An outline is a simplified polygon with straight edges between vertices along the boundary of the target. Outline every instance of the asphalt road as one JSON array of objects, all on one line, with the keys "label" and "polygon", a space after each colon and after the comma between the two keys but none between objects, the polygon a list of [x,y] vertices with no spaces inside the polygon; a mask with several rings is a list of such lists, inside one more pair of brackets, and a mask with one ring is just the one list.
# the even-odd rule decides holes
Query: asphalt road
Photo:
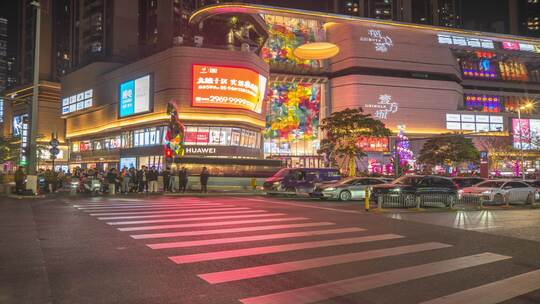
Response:
[{"label": "asphalt road", "polygon": [[526,210],[366,214],[356,202],[350,204],[256,197],[211,197],[124,196],[111,198],[63,198],[32,200],[0,199],[0,303],[242,303],[246,304],[359,303],[540,303],[540,210]]}]

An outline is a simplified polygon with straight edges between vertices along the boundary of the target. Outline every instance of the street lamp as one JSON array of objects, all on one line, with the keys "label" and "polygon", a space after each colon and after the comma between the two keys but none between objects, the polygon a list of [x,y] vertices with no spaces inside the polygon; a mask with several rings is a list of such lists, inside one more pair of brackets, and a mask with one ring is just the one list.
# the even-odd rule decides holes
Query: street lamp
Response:
[{"label": "street lamp", "polygon": [[534,108],[534,103],[530,102],[527,103],[517,108],[518,116],[518,120],[519,136],[521,165],[522,175],[522,179],[525,180],[524,156],[523,144],[522,131],[521,110],[525,110]]}]

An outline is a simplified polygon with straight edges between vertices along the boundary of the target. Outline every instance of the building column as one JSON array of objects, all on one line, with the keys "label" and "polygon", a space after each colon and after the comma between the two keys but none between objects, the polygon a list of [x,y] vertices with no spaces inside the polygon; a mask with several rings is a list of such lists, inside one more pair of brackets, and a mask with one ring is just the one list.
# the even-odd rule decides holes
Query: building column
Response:
[{"label": "building column", "polygon": [[519,13],[518,0],[509,0],[509,33],[513,35],[519,35]]}]

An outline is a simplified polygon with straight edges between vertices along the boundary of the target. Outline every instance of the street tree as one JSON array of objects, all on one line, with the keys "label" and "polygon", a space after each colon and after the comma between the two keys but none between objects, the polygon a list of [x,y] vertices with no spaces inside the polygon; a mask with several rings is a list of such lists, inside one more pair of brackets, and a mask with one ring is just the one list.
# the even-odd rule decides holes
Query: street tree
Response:
[{"label": "street tree", "polygon": [[20,140],[19,138],[9,137],[0,137],[0,164],[2,164],[9,161],[16,161],[19,159],[20,153]]},{"label": "street tree", "polygon": [[322,140],[318,153],[325,156],[332,164],[337,164],[342,168],[347,167],[348,176],[356,176],[356,159],[366,155],[358,143],[359,138],[366,137],[387,137],[391,135],[391,131],[385,127],[384,123],[371,117],[369,114],[364,114],[362,108],[352,109],[346,108],[344,110],[332,113],[330,116],[322,120],[321,129],[325,134],[326,138]]},{"label": "street tree", "polygon": [[430,166],[434,166],[439,165],[447,167],[451,166],[454,167],[459,164],[466,162],[474,163],[478,163],[479,159],[479,152],[470,138],[466,138],[462,133],[449,136],[444,136],[432,138],[426,141],[422,148],[418,159],[420,163]]}]

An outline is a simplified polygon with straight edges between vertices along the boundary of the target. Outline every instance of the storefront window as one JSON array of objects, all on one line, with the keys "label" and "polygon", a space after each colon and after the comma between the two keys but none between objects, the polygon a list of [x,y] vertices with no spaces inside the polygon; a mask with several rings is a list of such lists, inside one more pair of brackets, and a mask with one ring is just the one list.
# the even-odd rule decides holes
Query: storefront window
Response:
[{"label": "storefront window", "polygon": [[159,127],[155,128],[141,129],[133,131],[134,142],[133,146],[136,147],[148,146],[159,145],[163,143],[164,127]]},{"label": "storefront window", "polygon": [[210,140],[210,128],[208,127],[198,127],[197,136],[197,144],[200,145],[208,145]]},{"label": "storefront window", "polygon": [[115,136],[117,137],[109,138],[105,139],[105,149],[109,150],[118,149],[121,147],[121,141],[120,136]]},{"label": "storefront window", "polygon": [[80,150],[80,142],[76,141],[77,142],[73,142],[71,146],[72,152],[79,152]]},{"label": "storefront window", "polygon": [[122,148],[132,148],[133,146],[133,133],[131,132],[124,132],[123,131],[121,141],[122,139]]},{"label": "storefront window", "polygon": [[241,129],[236,128],[232,128],[231,139],[231,145],[234,146],[238,146],[240,145],[241,133]]},{"label": "storefront window", "polygon": [[81,140],[79,148],[80,147],[79,151],[81,152],[85,152],[90,151],[92,150],[92,146],[90,141],[82,141]]},{"label": "storefront window", "polygon": [[186,126],[185,143],[187,145],[203,145],[226,146],[240,146],[254,148],[258,148],[260,143],[260,134],[257,132],[244,129],[227,127],[190,126]]}]

